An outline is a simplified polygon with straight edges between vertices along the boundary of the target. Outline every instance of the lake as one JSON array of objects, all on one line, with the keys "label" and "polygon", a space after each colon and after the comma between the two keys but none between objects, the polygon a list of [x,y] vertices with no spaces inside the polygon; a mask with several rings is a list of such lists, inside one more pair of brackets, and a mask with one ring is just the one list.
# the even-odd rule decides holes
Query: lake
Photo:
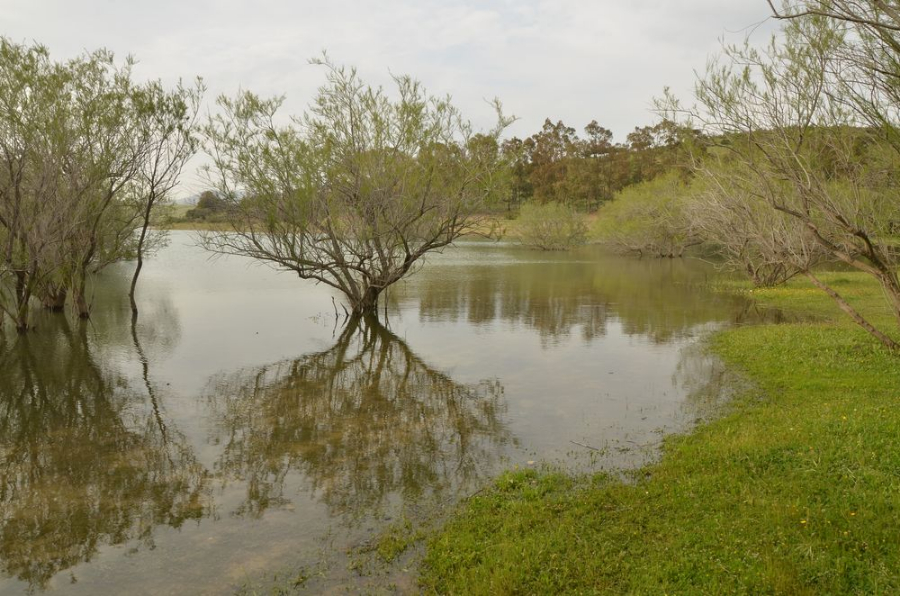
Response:
[{"label": "lake", "polygon": [[18,338],[6,323],[0,343],[0,593],[129,594],[221,593],[287,579],[315,592],[414,586],[414,573],[399,566],[386,571],[359,563],[357,556],[383,528],[433,517],[482,488],[503,469],[550,464],[575,471],[634,469],[655,456],[662,434],[683,430],[712,413],[729,388],[725,371],[698,344],[712,329],[755,321],[761,316],[745,299],[710,292],[707,285],[720,274],[703,261],[636,259],[610,255],[591,247],[565,254],[548,254],[499,243],[465,242],[429,259],[412,277],[389,290],[381,324],[345,325],[339,297],[329,289],[238,258],[210,259],[187,232],[173,232],[168,246],[146,264],[138,290],[140,320],[133,329],[126,295],[132,264],[120,264],[103,273],[94,285],[94,317],[86,324],[46,312],[37,315],[35,331]]}]

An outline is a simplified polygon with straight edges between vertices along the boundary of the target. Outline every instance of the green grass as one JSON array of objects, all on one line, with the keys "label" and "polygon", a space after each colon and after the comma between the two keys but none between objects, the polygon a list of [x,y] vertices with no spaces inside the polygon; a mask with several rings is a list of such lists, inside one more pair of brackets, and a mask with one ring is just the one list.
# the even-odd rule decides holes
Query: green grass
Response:
[{"label": "green grass", "polygon": [[[491,490],[469,500],[429,542],[420,582],[430,592],[466,594],[544,594],[567,593],[655,594],[900,594],[900,360],[843,317],[827,297],[798,279],[784,288],[752,291],[763,305],[812,314],[817,322],[737,328],[713,336],[710,348],[752,380],[756,389],[732,403],[723,417],[688,434],[667,439],[661,461],[641,470],[630,483],[603,477],[574,478],[562,474],[514,471],[500,477]],[[897,334],[878,287],[857,273],[833,273],[824,277],[876,323]]]}]

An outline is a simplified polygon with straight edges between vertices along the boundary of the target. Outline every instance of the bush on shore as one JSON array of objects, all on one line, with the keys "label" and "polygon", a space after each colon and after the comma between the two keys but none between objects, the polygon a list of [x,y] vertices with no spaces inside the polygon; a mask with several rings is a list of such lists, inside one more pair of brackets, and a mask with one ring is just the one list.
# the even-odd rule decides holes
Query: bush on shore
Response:
[{"label": "bush on shore", "polygon": [[586,244],[588,227],[583,216],[572,207],[555,202],[551,202],[541,205],[530,203],[526,204],[521,207],[518,223],[519,227],[518,240],[522,245],[543,250],[567,250]]}]

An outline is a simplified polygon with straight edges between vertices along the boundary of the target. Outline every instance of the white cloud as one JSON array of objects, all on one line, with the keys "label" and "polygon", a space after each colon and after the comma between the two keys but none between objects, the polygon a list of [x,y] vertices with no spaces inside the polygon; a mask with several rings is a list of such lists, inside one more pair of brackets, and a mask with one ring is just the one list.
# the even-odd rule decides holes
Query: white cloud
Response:
[{"label": "white cloud", "polygon": [[[267,95],[287,94],[287,108],[299,113],[322,81],[322,73],[306,62],[326,47],[335,61],[356,65],[368,82],[389,84],[390,72],[414,74],[433,94],[451,94],[464,113],[482,126],[490,125],[491,111],[482,100],[496,96],[521,119],[510,132],[524,136],[538,130],[546,116],[580,128],[593,119],[613,130],[620,141],[635,126],[651,123],[650,102],[667,84],[680,96],[690,95],[695,69],[702,69],[723,36],[737,41],[768,17],[764,0],[524,0],[495,0],[468,2],[461,0],[383,0],[379,2],[259,0],[255,1],[165,0],[138,3],[95,0],[0,0],[0,34],[19,41],[40,40],[60,59],[94,47],[108,47],[120,55],[133,54],[140,60],[138,75],[171,81],[201,75],[209,83],[211,97],[245,88]],[[755,35],[761,37],[774,26],[764,22]]]}]

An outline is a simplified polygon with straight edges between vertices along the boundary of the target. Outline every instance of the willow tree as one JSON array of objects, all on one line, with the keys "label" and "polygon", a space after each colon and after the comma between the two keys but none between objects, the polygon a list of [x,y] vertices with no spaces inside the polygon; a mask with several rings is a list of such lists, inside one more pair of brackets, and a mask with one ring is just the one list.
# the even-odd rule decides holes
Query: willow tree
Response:
[{"label": "willow tree", "polygon": [[674,170],[666,174],[626,188],[617,194],[615,199],[603,206],[598,213],[596,232],[601,242],[621,252],[664,258],[681,258],[687,249],[700,244],[701,240],[688,216],[687,207],[693,199],[693,191],[681,172]]},{"label": "willow tree", "polygon": [[205,86],[198,78],[193,87],[187,87],[179,83],[173,91],[166,90],[159,81],[151,81],[134,93],[137,118],[141,125],[141,137],[144,141],[144,158],[134,180],[127,193],[133,206],[138,214],[139,226],[135,249],[136,266],[132,278],[129,295],[133,318],[137,317],[138,311],[135,294],[145,255],[159,244],[160,235],[152,236],[150,228],[153,216],[160,205],[166,203],[179,182],[180,176],[186,164],[195,154],[199,142],[194,131]]},{"label": "willow tree", "polygon": [[73,218],[66,208],[73,177],[67,150],[77,139],[64,124],[68,119],[68,88],[71,78],[69,70],[50,60],[47,50],[41,46],[25,47],[0,38],[0,167],[0,324],[3,311],[10,316],[19,330],[27,330],[30,299],[50,283],[52,270],[45,264],[56,261],[65,251],[61,240],[71,231]]},{"label": "willow tree", "polygon": [[247,256],[332,287],[345,294],[354,314],[375,312],[382,291],[408,274],[424,255],[447,246],[459,237],[477,230],[478,216],[502,182],[502,164],[496,151],[486,150],[509,123],[495,100],[498,124],[486,134],[477,134],[448,99],[429,96],[419,82],[407,76],[395,76],[396,95],[392,98],[383,89],[365,85],[355,70],[336,66],[324,59],[313,61],[326,69],[327,80],[304,115],[285,119],[279,113],[284,98],[264,99],[246,91],[235,98],[219,97],[220,113],[210,119],[204,129],[213,163],[209,172],[227,206],[231,229],[204,233],[203,245],[214,252]]},{"label": "willow tree", "polygon": [[158,82],[137,84],[132,77],[133,59],[118,63],[107,49],[85,53],[67,61],[54,61],[44,46],[16,44],[0,36],[0,311],[10,316],[20,331],[28,329],[30,301],[38,297],[46,308],[61,311],[68,299],[79,316],[89,317],[88,278],[110,264],[138,255],[136,278],[146,250],[150,217],[176,186],[181,169],[197,147],[192,131],[203,87],[166,89]]},{"label": "willow tree", "polygon": [[[796,218],[771,208],[767,203],[758,200],[747,188],[748,173],[737,161],[725,158],[718,165],[712,153],[707,158],[695,182],[695,191],[685,211],[696,234],[714,247],[722,258],[724,267],[746,274],[756,287],[774,287],[787,281],[793,277],[811,269],[823,259],[825,252],[805,231],[803,223]],[[790,192],[789,188],[782,186],[781,192]]]},{"label": "willow tree", "polygon": [[[702,162],[697,166],[715,180],[718,172],[727,172],[730,185],[738,184],[741,195],[760,209],[770,209],[800,225],[784,226],[784,254],[802,258],[785,257],[785,265],[798,266],[813,284],[829,295],[852,319],[890,349],[900,348],[896,340],[864,318],[845,298],[822,281],[804,261],[813,256],[807,251],[796,252],[796,246],[814,246],[828,258],[843,262],[875,278],[882,287],[890,310],[900,325],[900,283],[897,276],[897,258],[890,246],[891,223],[900,217],[900,202],[896,201],[897,157],[889,142],[894,121],[891,95],[878,78],[863,77],[865,63],[856,61],[855,36],[822,16],[812,15],[808,18],[789,21],[781,38],[776,38],[764,51],[747,45],[726,48],[723,59],[712,65],[695,90],[700,106],[693,114],[693,122],[721,147],[712,168]],[[881,126],[873,126],[876,112],[881,114]],[[867,109],[858,101],[865,96]],[[736,166],[729,171],[728,162]]]}]

